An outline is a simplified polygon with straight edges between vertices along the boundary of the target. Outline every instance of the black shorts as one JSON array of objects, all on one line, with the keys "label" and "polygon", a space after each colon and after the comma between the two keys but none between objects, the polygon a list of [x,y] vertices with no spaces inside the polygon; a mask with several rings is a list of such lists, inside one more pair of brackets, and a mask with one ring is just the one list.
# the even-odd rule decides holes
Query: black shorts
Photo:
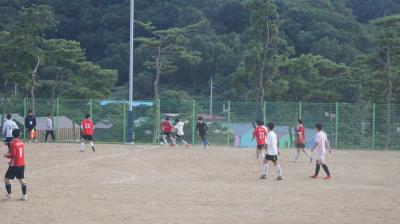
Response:
[{"label": "black shorts", "polygon": [[93,141],[93,136],[91,135],[82,135],[82,139],[86,140],[87,141]]},{"label": "black shorts", "polygon": [[5,178],[12,180],[16,178],[19,180],[22,179],[24,179],[24,176],[25,166],[15,167],[10,165],[5,175]]},{"label": "black shorts", "polygon": [[265,148],[265,144],[263,145],[257,145],[257,149],[260,150]]},{"label": "black shorts", "polygon": [[13,137],[6,137],[4,141],[4,144],[7,145],[11,143],[13,139]]},{"label": "black shorts", "polygon": [[305,148],[305,144],[301,143],[296,143],[296,148],[304,149]]},{"label": "black shorts", "polygon": [[162,134],[167,135],[165,136],[169,138],[172,137],[172,133],[170,132],[165,132]]},{"label": "black shorts", "polygon": [[268,161],[273,161],[275,164],[278,160],[278,156],[276,155],[268,155],[268,153],[265,157],[265,160]]}]

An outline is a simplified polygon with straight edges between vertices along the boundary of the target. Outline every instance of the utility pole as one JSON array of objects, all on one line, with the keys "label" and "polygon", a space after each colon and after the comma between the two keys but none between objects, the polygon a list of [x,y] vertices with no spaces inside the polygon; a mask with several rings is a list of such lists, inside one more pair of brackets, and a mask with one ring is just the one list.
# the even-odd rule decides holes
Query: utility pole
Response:
[{"label": "utility pole", "polygon": [[133,144],[134,142],[134,121],[133,100],[133,61],[134,39],[134,0],[130,0],[130,49],[129,56],[130,54],[129,67],[129,107],[127,127],[128,131],[126,137],[127,143]]},{"label": "utility pole", "polygon": [[212,119],[213,115],[213,92],[214,86],[213,81],[213,77],[211,77],[210,86],[210,119]]}]

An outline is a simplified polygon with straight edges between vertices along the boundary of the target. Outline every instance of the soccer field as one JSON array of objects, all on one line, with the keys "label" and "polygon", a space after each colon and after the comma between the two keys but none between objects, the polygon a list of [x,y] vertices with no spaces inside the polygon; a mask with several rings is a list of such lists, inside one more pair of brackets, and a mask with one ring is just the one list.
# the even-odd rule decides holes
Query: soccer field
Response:
[{"label": "soccer field", "polygon": [[[29,198],[28,202],[16,201],[0,201],[0,223],[30,224],[57,223],[85,224],[134,223],[180,223],[184,224],[203,223],[244,223],[248,224],[261,223],[400,223],[400,153],[391,151],[376,152],[368,151],[337,151],[326,157],[334,179],[326,181],[321,178],[315,180],[308,177],[313,173],[315,165],[308,163],[303,153],[298,163],[289,163],[295,150],[283,150],[280,159],[284,174],[284,181],[279,182],[272,179],[276,176],[275,170],[270,168],[270,180],[258,180],[263,168],[252,159],[255,150],[238,150],[219,147],[205,151],[196,146],[190,149],[149,146],[98,145],[96,153],[89,152],[79,153],[79,145],[65,144],[32,144],[26,146],[28,193]],[[20,185],[13,181],[14,198],[20,196]],[[7,165],[5,158],[0,166],[1,176],[5,173]]]}]

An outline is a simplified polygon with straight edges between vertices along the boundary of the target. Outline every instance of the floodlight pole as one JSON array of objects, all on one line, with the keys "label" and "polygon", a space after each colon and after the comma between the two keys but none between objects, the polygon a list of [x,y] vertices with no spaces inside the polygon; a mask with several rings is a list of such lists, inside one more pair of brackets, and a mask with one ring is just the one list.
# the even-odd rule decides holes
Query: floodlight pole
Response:
[{"label": "floodlight pole", "polygon": [[134,41],[134,0],[130,0],[130,49],[129,56],[130,54],[129,69],[129,109],[128,116],[127,129],[128,129],[126,138],[127,142],[133,144],[134,140],[134,121],[133,100],[133,61]]}]

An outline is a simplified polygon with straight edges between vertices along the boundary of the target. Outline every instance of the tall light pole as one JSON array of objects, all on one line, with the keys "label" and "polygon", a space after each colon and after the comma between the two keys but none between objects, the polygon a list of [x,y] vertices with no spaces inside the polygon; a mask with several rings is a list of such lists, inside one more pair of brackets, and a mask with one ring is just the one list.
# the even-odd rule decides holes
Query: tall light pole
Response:
[{"label": "tall light pole", "polygon": [[128,128],[126,139],[127,139],[127,143],[129,143],[133,144],[134,140],[134,121],[133,100],[133,61],[134,41],[134,0],[130,0],[130,49],[129,56],[130,54],[129,63],[129,110],[128,115],[127,130]]}]

